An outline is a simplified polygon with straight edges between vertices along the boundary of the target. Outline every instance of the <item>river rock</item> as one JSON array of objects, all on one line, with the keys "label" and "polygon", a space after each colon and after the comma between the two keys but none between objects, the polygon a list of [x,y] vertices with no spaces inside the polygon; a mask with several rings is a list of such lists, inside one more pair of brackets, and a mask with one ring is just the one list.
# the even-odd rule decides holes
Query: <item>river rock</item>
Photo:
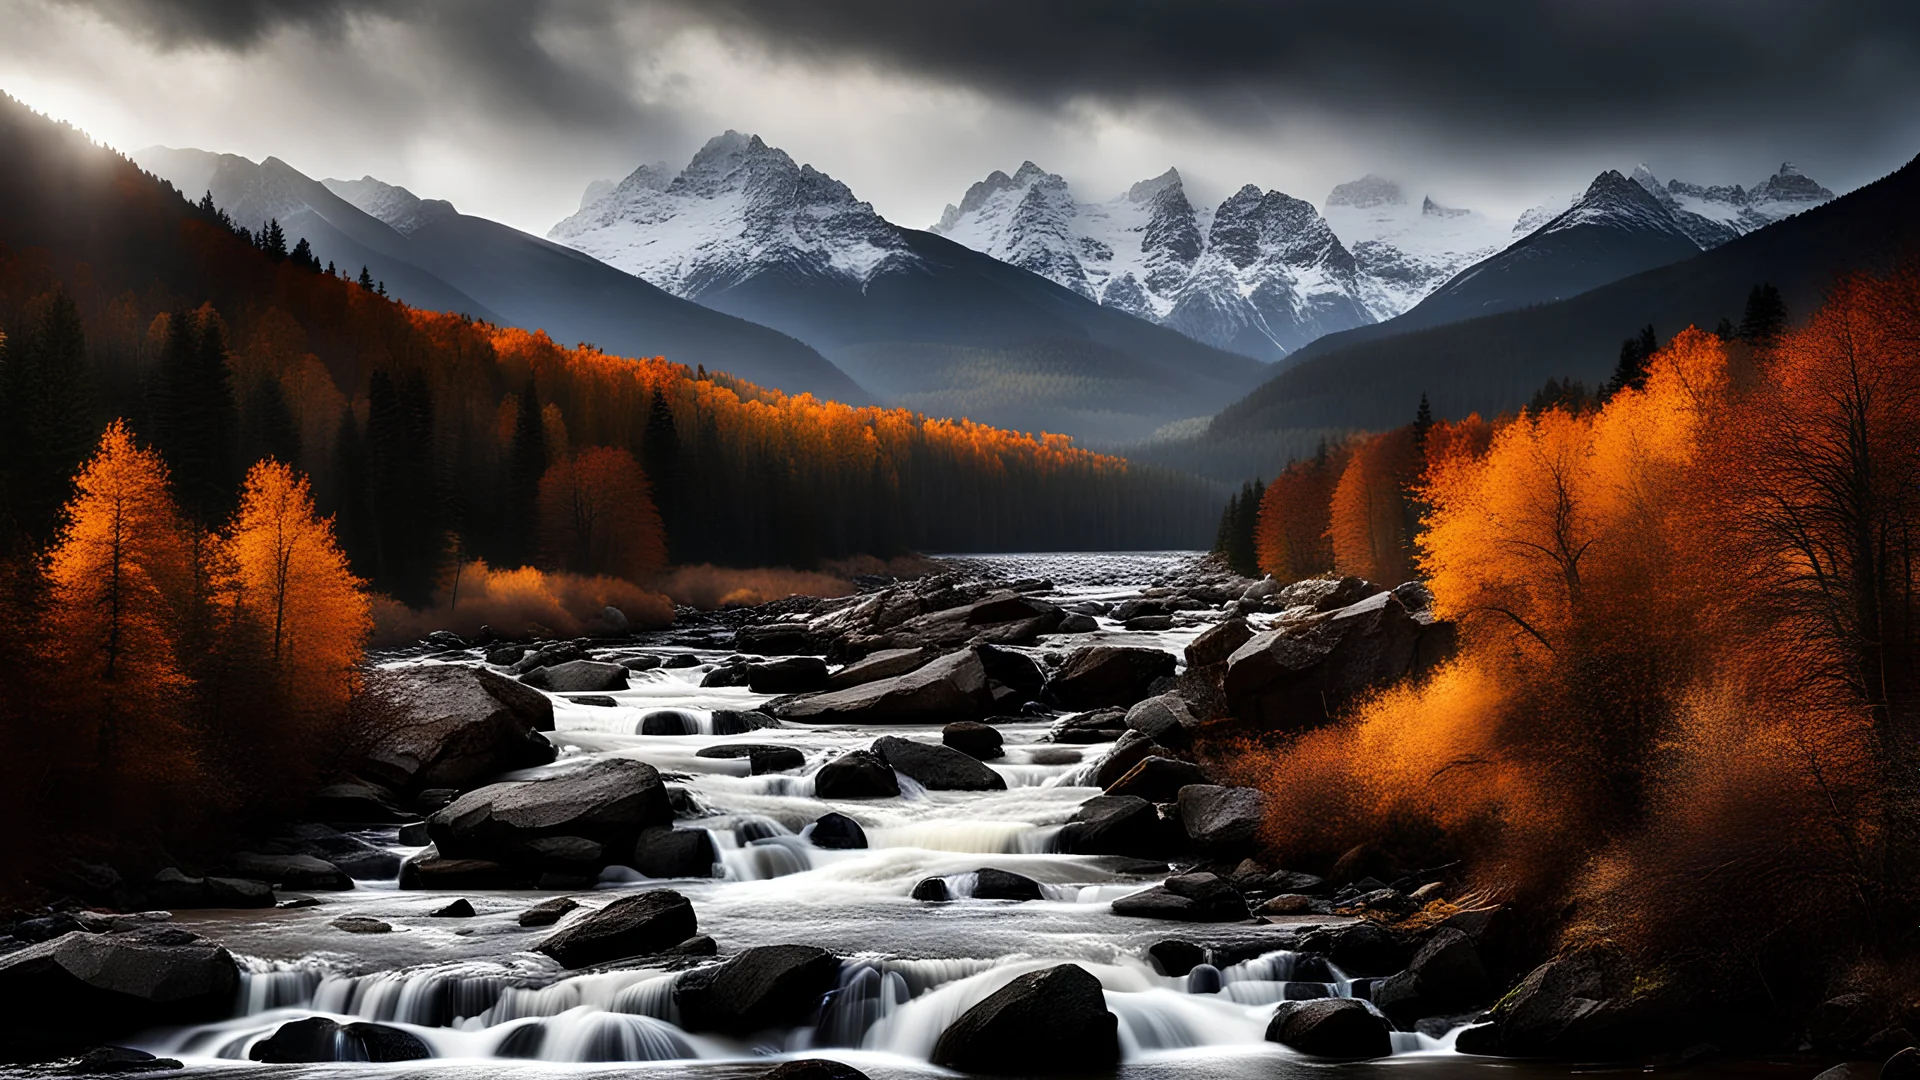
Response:
[{"label": "river rock", "polygon": [[1176,939],[1166,939],[1156,943],[1148,949],[1148,954],[1163,975],[1173,977],[1185,977],[1195,968],[1208,962],[1208,953],[1205,947],[1192,942]]},{"label": "river rock", "polygon": [[1060,670],[1048,680],[1043,697],[1058,708],[1081,710],[1109,707],[1129,707],[1147,696],[1153,680],[1174,675],[1175,660],[1172,654],[1156,649],[1119,646],[1096,645],[1075,649]]},{"label": "river rock", "polygon": [[1127,728],[1140,733],[1163,745],[1178,748],[1187,746],[1200,722],[1192,713],[1184,699],[1178,693],[1168,692],[1147,698],[1133,705],[1126,714],[1124,722]]},{"label": "river rock", "polygon": [[984,791],[1006,789],[1005,779],[996,771],[963,753],[945,746],[937,746],[892,736],[877,739],[872,748],[873,753],[894,770],[911,778],[930,790]]},{"label": "river rock", "polygon": [[0,1026],[0,1053],[11,1059],[67,1053],[155,1026],[204,1022],[228,1016],[239,987],[239,969],[227,950],[178,928],[158,926],[108,935],[76,931],[0,956],[0,1001],[8,1002],[6,1023]]},{"label": "river rock", "polygon": [[849,688],[777,700],[768,706],[781,720],[811,723],[944,723],[965,719],[979,719],[992,713],[994,699],[984,665],[975,651],[963,650],[933,661],[905,675],[879,679]]},{"label": "river rock", "polygon": [[285,1023],[270,1036],[255,1043],[249,1050],[250,1060],[274,1064],[315,1063],[346,1061],[392,1062],[428,1059],[433,1055],[419,1038],[404,1030],[381,1024],[358,1022],[343,1025],[326,1017],[311,1017]]},{"label": "river rock", "polygon": [[382,934],[391,932],[392,928],[390,924],[373,917],[357,915],[343,915],[331,921],[330,926],[347,933],[358,934]]},{"label": "river rock", "polygon": [[1307,623],[1283,626],[1253,636],[1229,657],[1223,686],[1230,712],[1238,721],[1272,731],[1297,731],[1324,724],[1347,703],[1368,690],[1429,669],[1438,659],[1422,646],[1422,638],[1431,635],[1436,641],[1451,631],[1434,627],[1426,616],[1414,616],[1391,593],[1381,592]]},{"label": "river rock", "polygon": [[759,709],[745,710],[715,709],[710,712],[712,734],[721,736],[743,734],[749,731],[780,727],[778,719]]},{"label": "river rock", "polygon": [[744,653],[765,656],[819,655],[825,651],[826,643],[821,637],[811,632],[806,623],[776,622],[742,627],[735,632],[733,647]]},{"label": "river rock", "polygon": [[1874,1034],[1884,1029],[1891,1018],[1887,1002],[1873,994],[1854,992],[1829,997],[1814,1008],[1807,1020],[1807,1039],[1815,1049],[1826,1052],[1858,1053]]},{"label": "river rock", "polygon": [[629,688],[628,669],[619,664],[580,659],[536,669],[521,676],[521,682],[537,689],[555,693],[584,693],[625,690]]},{"label": "river rock", "polygon": [[629,865],[644,876],[659,879],[676,878],[713,877],[718,856],[711,837],[704,829],[679,829],[663,826],[654,826],[642,830],[635,843]]},{"label": "river rock", "polygon": [[827,1059],[810,1058],[784,1062],[762,1075],[761,1080],[870,1080],[865,1074],[844,1063]]},{"label": "river rock", "polygon": [[712,759],[746,758],[749,762],[752,775],[786,771],[802,767],[805,763],[805,755],[795,747],[771,744],[746,744],[736,743],[715,745],[702,748],[696,752],[696,757]]},{"label": "river rock", "polygon": [[526,651],[520,660],[514,663],[510,670],[516,676],[523,675],[537,669],[587,659],[589,654],[584,646],[575,642],[549,642]]},{"label": "river rock", "polygon": [[700,733],[700,726],[697,718],[689,711],[682,709],[663,708],[650,710],[642,715],[636,729],[637,734],[649,736],[668,737],[693,735]]},{"label": "river rock", "polygon": [[622,897],[559,928],[535,948],[570,969],[608,962],[632,956],[663,952],[697,935],[696,915],[690,902],[682,895],[666,888]]},{"label": "river rock", "polygon": [[1189,667],[1205,667],[1226,661],[1232,654],[1254,635],[1254,631],[1244,618],[1232,617],[1210,627],[1199,635],[1186,647],[1185,656]]},{"label": "river rock", "polygon": [[823,766],[815,774],[815,795],[824,799],[869,798],[890,797],[899,795],[898,780],[892,768],[880,757],[868,751],[854,750],[843,754]]},{"label": "river rock", "polygon": [[1112,901],[1111,908],[1115,915],[1165,919],[1193,922],[1221,922],[1245,920],[1250,917],[1244,899],[1229,885],[1212,873],[1192,873],[1170,877],[1161,885]]},{"label": "river rock", "polygon": [[905,648],[879,650],[834,672],[829,679],[830,689],[843,689],[912,672],[938,656],[938,651],[927,647]]},{"label": "river rock", "polygon": [[1472,941],[1462,932],[1442,927],[1434,932],[1409,963],[1406,971],[1373,983],[1370,1000],[1403,1027],[1422,1017],[1458,1013],[1485,1004],[1493,988]]},{"label": "river rock", "polygon": [[512,861],[520,847],[541,837],[578,836],[603,844],[615,852],[631,847],[643,827],[670,824],[674,816],[663,783],[654,767],[632,759],[607,758],[592,761],[582,768],[547,778],[495,784],[470,792],[428,818],[429,833],[442,857]]},{"label": "river rock", "polygon": [[1920,1050],[1913,1045],[1909,1045],[1892,1054],[1880,1067],[1879,1080],[1913,1080],[1920,1075]]},{"label": "river rock", "polygon": [[1119,1061],[1118,1019],[1107,1008],[1099,980],[1077,965],[1067,964],[1023,975],[965,1012],[939,1036],[931,1058],[934,1064],[970,1073],[1029,1076],[1059,1073],[1084,1074],[1112,1070]]},{"label": "river rock", "polygon": [[1076,634],[1091,633],[1097,631],[1099,627],[1097,619],[1093,616],[1081,613],[1071,613],[1064,616],[1054,631],[1059,634]]},{"label": "river rock", "polygon": [[1127,731],[1116,740],[1114,745],[1096,766],[1093,779],[1096,785],[1106,789],[1125,776],[1142,761],[1150,757],[1170,757],[1172,752],[1155,743],[1151,737],[1136,731]]},{"label": "river rock", "polygon": [[1170,757],[1150,756],[1144,758],[1125,774],[1105,789],[1106,794],[1116,796],[1132,795],[1154,802],[1173,802],[1182,788],[1188,785],[1208,783],[1209,779],[1204,769],[1195,764]]},{"label": "river rock", "polygon": [[1489,1029],[1475,1028],[1461,1035],[1474,1034],[1462,1052],[1519,1055],[1559,1056],[1589,1050],[1611,1041],[1606,1034],[1622,1020],[1625,1010],[1614,1002],[1626,994],[1626,978],[1614,971],[1598,950],[1587,950],[1546,962],[1533,970],[1493,1008]]},{"label": "river rock", "polygon": [[1015,650],[987,644],[975,646],[973,650],[980,660],[989,680],[996,708],[1009,712],[1017,711],[1019,706],[1038,699],[1044,686],[1045,676],[1038,664],[1028,655]]},{"label": "river rock", "polygon": [[1026,876],[994,868],[982,868],[976,872],[976,880],[972,895],[974,899],[989,900],[1005,900],[1019,902],[1040,900],[1044,897],[1039,883]]},{"label": "river rock", "polygon": [[[307,814],[316,820],[345,825],[405,824],[418,820],[418,816],[400,808],[397,796],[386,787],[359,780],[345,780],[321,787],[308,799]],[[552,751],[552,744],[546,744],[548,753]]]},{"label": "river rock", "polygon": [[943,745],[977,760],[997,759],[1003,756],[1003,738],[998,730],[990,725],[974,721],[959,721],[948,725],[942,730],[942,741]]},{"label": "river rock", "polygon": [[1073,820],[1058,833],[1057,845],[1062,852],[1073,854],[1118,855],[1146,858],[1164,857],[1175,847],[1172,834],[1177,827],[1162,820],[1153,804],[1136,797],[1099,796],[1082,803]]},{"label": "river rock", "polygon": [[372,671],[367,675],[366,694],[375,721],[371,745],[354,766],[355,772],[405,794],[433,787],[465,788],[486,777],[553,761],[556,748],[539,733],[554,729],[553,703],[541,693],[485,669],[458,665],[437,665]]},{"label": "river rock", "polygon": [[1392,1051],[1390,1034],[1386,1022],[1368,1008],[1366,1002],[1344,998],[1325,998],[1308,1001],[1286,1001],[1279,1004],[1269,1024],[1265,1038],[1310,1056],[1340,1059],[1362,1059],[1388,1056]]},{"label": "river rock", "polygon": [[820,948],[797,945],[776,945],[750,948],[715,968],[684,975],[674,983],[673,998],[685,1030],[745,1035],[775,1027],[790,1027],[809,1021],[818,1010],[822,997],[837,986],[840,959]]},{"label": "river rock", "polygon": [[930,877],[917,882],[909,898],[916,901],[940,903],[949,902],[954,899],[951,889],[945,877]]},{"label": "river rock", "polygon": [[828,812],[813,823],[807,837],[814,846],[829,849],[864,849],[869,846],[864,830],[856,820],[837,812]]},{"label": "river rock", "polygon": [[230,861],[233,869],[242,876],[270,883],[281,888],[301,890],[335,891],[352,889],[355,885],[347,873],[332,863],[310,855],[298,854],[275,855],[251,853],[238,853]]},{"label": "river rock", "polygon": [[1128,732],[1124,725],[1125,709],[1110,708],[1085,711],[1069,715],[1058,720],[1049,731],[1048,740],[1058,743],[1083,744],[1117,741]]},{"label": "river rock", "polygon": [[779,694],[801,693],[829,689],[829,672],[825,660],[815,656],[793,656],[781,659],[751,664],[747,668],[747,684],[754,693]]},{"label": "river rock", "polygon": [[146,890],[146,899],[151,906],[171,910],[204,909],[246,909],[274,907],[272,887],[265,882],[251,879],[214,876],[192,877],[170,866],[158,872]]},{"label": "river rock", "polygon": [[885,635],[885,645],[896,647],[919,644],[947,647],[975,644],[1013,645],[1030,643],[1057,627],[1065,614],[1057,605],[1008,590],[992,592],[976,601],[930,611],[902,622]]},{"label": "river rock", "polygon": [[121,1046],[96,1046],[80,1055],[71,1071],[80,1075],[120,1074],[175,1070],[185,1067],[178,1059],[158,1057],[145,1051]]},{"label": "river rock", "polygon": [[563,917],[580,907],[577,901],[569,897],[562,896],[543,901],[523,911],[518,917],[518,924],[523,927],[541,927],[555,924]]},{"label": "river rock", "polygon": [[401,865],[399,873],[399,886],[404,890],[489,890],[529,888],[535,884],[537,869],[528,867],[511,867],[491,860],[462,858],[452,859],[442,858],[431,844]]},{"label": "river rock", "polygon": [[1209,784],[1190,784],[1179,789],[1176,795],[1180,821],[1188,836],[1197,848],[1216,855],[1236,853],[1250,849],[1254,845],[1265,822],[1265,795],[1256,788],[1222,786]]}]

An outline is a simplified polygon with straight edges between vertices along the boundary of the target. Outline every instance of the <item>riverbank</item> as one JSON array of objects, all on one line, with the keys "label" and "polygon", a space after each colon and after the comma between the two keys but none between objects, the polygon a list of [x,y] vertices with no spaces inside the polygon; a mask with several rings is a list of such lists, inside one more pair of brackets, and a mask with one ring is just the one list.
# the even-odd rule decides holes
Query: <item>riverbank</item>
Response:
[{"label": "riverbank", "polygon": [[[1436,867],[1388,867],[1360,851],[1345,866],[1285,867],[1262,862],[1258,791],[1233,787],[1212,737],[1230,707],[1242,728],[1308,686],[1349,694],[1444,660],[1448,629],[1423,616],[1420,592],[1327,581],[1285,589],[1232,578],[1189,554],[956,558],[949,573],[826,601],[797,600],[685,619],[671,631],[539,648],[447,640],[381,657],[379,676],[410,719],[318,813],[218,865],[180,867],[163,880],[124,875],[90,900],[170,901],[171,917],[109,923],[73,914],[72,941],[113,940],[166,971],[172,956],[224,947],[235,974],[147,1013],[118,999],[38,993],[32,1034],[121,1043],[192,1067],[284,1073],[330,1059],[425,1060],[452,1075],[484,1058],[490,1075],[531,1062],[643,1061],[663,1073],[756,1074],[773,1058],[836,1057],[873,1076],[924,1073],[945,1062],[965,1071],[1031,1073],[1062,1016],[1084,1015],[1067,1061],[1135,1076],[1263,1073],[1324,1060],[1380,1057],[1443,1071],[1474,1067],[1479,1053],[1604,1053],[1680,1064],[1709,1050],[1628,1040],[1628,1027],[1598,1025],[1619,974],[1583,959],[1540,976],[1517,998],[1506,993],[1544,960],[1508,913]],[[61,948],[59,917],[15,933],[44,939],[0,958],[0,984],[25,993],[72,990],[47,960],[29,972],[19,956]],[[686,903],[643,919],[611,906],[665,889]],[[126,1011],[76,1017],[107,1000]],[[581,952],[569,939],[614,942]]]}]

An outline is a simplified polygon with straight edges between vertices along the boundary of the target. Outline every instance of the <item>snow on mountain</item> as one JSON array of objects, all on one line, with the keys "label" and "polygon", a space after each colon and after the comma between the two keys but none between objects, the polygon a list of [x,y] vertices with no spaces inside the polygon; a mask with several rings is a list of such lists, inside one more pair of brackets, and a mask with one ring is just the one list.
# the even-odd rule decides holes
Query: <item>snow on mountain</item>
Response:
[{"label": "snow on mountain", "polygon": [[1077,202],[1064,179],[1028,161],[1012,175],[997,171],[970,187],[958,205],[949,205],[932,232],[1047,278],[1096,302],[1173,328],[1196,340],[1265,360],[1275,360],[1320,335],[1374,320],[1359,294],[1353,257],[1310,203],[1248,185],[1210,211],[1194,208],[1175,169],[1132,186],[1127,192],[1102,203]]},{"label": "snow on mountain", "polygon": [[457,211],[449,201],[436,199],[422,200],[405,188],[387,184],[370,176],[364,176],[360,180],[354,181],[329,178],[321,182],[328,190],[364,212],[384,222],[403,235],[410,236],[422,226],[441,217],[455,215]]},{"label": "snow on mountain", "polygon": [[1361,298],[1376,319],[1385,320],[1406,311],[1461,270],[1501,250],[1511,238],[1503,226],[1474,211],[1443,206],[1426,197],[1415,207],[1397,182],[1370,173],[1360,179],[1337,185],[1325,200],[1324,219],[1354,255]]},{"label": "snow on mountain", "polygon": [[662,165],[643,166],[551,229],[549,238],[616,266],[676,295],[690,299],[737,284],[771,268],[800,275],[824,275],[864,283],[883,270],[910,265],[917,260],[895,228],[841,183],[754,137],[730,131],[709,141],[682,171],[671,175]]},{"label": "snow on mountain", "polygon": [[[1782,165],[1778,172],[1749,189],[1736,184],[1704,186],[1671,178],[1663,185],[1645,163],[1635,167],[1630,177],[1669,210],[1681,228],[1704,250],[1835,198],[1834,193],[1807,177],[1789,162]],[[1516,237],[1529,234],[1567,210],[1582,197],[1576,194],[1562,200],[1554,200],[1523,213],[1512,231]]]}]

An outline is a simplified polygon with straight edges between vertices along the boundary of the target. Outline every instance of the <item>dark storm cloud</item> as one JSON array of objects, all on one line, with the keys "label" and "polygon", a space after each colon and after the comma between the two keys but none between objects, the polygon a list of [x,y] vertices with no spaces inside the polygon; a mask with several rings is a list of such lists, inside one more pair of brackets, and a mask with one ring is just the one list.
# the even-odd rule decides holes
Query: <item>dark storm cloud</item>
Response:
[{"label": "dark storm cloud", "polygon": [[445,51],[477,67],[471,77],[549,108],[595,108],[593,80],[567,70],[535,44],[534,33],[546,20],[613,23],[637,15],[661,27],[702,25],[774,55],[826,67],[854,61],[1041,107],[1087,98],[1119,105],[1189,101],[1220,117],[1254,118],[1301,106],[1332,114],[1473,127],[1479,137],[1721,124],[1739,130],[1886,115],[1907,110],[1920,83],[1920,4],[1909,0],[1479,0],[1461,5],[1419,0],[953,0],[938,3],[895,0],[398,0],[73,0],[171,46],[196,43],[244,49],[283,26],[326,32],[355,16],[431,25]]},{"label": "dark storm cloud", "polygon": [[1089,96],[1122,102],[1196,94],[1253,111],[1305,102],[1336,113],[1368,112],[1518,128],[1643,126],[1706,116],[1759,125],[1826,114],[1838,107],[1908,107],[1920,76],[1920,4],[1899,0],[1485,0],[1450,5],[1426,0],[1312,0],[1308,2],[1089,0],[969,0],[947,3],[852,0],[803,4],[786,0],[672,0],[683,12],[792,56],[839,63],[852,58],[965,83],[983,91],[1045,104]]}]

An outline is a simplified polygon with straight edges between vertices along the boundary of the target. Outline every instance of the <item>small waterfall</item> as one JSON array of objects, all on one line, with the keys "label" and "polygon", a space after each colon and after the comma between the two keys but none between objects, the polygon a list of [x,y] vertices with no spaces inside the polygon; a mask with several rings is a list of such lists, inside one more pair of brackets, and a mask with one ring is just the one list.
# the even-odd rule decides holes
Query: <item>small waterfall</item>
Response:
[{"label": "small waterfall", "polygon": [[573,1063],[659,1061],[700,1057],[684,1032],[665,1022],[647,1015],[602,1012],[585,1006],[511,1028],[495,1045],[495,1056]]},{"label": "small waterfall", "polygon": [[790,834],[757,839],[742,847],[724,848],[719,851],[725,879],[735,881],[760,881],[804,872],[813,868],[816,849],[805,839]]},{"label": "small waterfall", "polygon": [[253,957],[235,956],[241,969],[235,1014],[245,1016],[281,1008],[310,1004],[318,987],[329,973],[325,965],[312,961],[289,962],[265,960]]}]

